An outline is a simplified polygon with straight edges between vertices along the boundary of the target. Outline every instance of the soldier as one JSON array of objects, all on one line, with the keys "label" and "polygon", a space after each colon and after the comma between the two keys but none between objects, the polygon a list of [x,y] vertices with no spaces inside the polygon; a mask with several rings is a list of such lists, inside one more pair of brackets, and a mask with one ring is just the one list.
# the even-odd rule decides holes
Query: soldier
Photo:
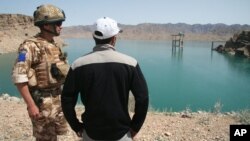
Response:
[{"label": "soldier", "polygon": [[61,86],[64,82],[65,77],[69,68],[66,58],[65,54],[61,50],[57,43],[55,43],[54,38],[55,36],[59,36],[62,28],[62,22],[65,21],[65,16],[64,11],[52,5],[40,5],[34,13],[34,25],[40,28],[40,33],[29,39],[27,39],[22,43],[18,49],[18,56],[15,64],[13,68],[12,79],[27,105],[28,114],[31,119],[33,127],[33,135],[37,141],[57,141],[57,135],[61,135],[66,133],[68,128],[66,120],[64,118],[61,108],[60,96],[61,94]]}]

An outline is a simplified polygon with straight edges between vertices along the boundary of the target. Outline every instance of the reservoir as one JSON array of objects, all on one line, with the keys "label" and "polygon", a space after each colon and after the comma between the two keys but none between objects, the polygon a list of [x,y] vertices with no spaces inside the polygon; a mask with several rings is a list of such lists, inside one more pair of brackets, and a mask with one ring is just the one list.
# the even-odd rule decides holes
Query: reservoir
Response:
[{"label": "reservoir", "polygon": [[[185,110],[187,107],[193,111],[201,110],[212,111],[214,106],[217,102],[221,104],[221,111],[233,111],[250,108],[250,59],[221,54],[211,50],[211,42],[205,41],[184,41],[184,48],[172,48],[172,41],[142,41],[120,40],[118,38],[116,45],[116,50],[131,56],[137,59],[143,72],[148,84],[150,99],[150,105],[155,109],[163,110],[180,111]],[[0,94],[7,93],[13,96],[21,97],[20,96],[11,80],[11,72],[13,64],[17,54],[16,53],[0,54]],[[63,48],[64,51],[68,53],[69,64],[71,63],[77,58],[91,51],[94,45],[94,41],[90,39],[66,39],[65,42],[69,45]]]}]

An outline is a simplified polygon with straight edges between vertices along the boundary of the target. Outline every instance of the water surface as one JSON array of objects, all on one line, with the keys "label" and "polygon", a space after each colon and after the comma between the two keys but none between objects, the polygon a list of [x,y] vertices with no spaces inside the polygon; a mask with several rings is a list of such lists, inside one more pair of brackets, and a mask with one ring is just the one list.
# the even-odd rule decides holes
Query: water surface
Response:
[{"label": "water surface", "polygon": [[[216,52],[211,52],[211,42],[192,42],[184,41],[184,49],[177,48],[172,50],[171,42],[165,41],[134,41],[118,40],[117,45],[117,50],[128,55],[132,56],[137,59],[148,83],[150,95],[150,103],[154,108],[162,110],[165,109],[175,111],[179,111],[188,108],[192,109],[193,111],[200,110],[213,110],[215,103],[221,103],[222,107],[222,111],[229,111],[250,108],[250,59],[234,57],[227,55],[223,55]],[[12,83],[10,78],[11,70],[16,55],[14,52],[13,53],[0,55],[1,62],[0,65],[1,70],[0,77],[0,93],[10,93],[11,95],[20,96]],[[66,42],[70,45],[62,50],[68,52],[69,62],[71,63],[77,58],[93,50],[94,43],[92,40],[76,39],[67,39]]]}]

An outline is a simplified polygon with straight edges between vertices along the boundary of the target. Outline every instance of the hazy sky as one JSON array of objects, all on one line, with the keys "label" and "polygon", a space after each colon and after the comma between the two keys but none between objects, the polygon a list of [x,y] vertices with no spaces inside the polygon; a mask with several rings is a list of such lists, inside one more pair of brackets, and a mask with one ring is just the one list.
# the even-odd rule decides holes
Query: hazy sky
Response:
[{"label": "hazy sky", "polygon": [[224,23],[229,25],[234,24],[246,24],[250,25],[250,0],[0,0],[0,13],[22,14],[32,16],[34,11],[36,7],[42,4],[53,4],[59,7],[65,11],[66,17],[66,21],[63,26],[80,25],[90,25],[94,23],[98,18],[105,16],[110,17],[116,20],[120,23],[125,24],[131,24],[133,25],[141,23],[170,23],[205,24],[212,23],[210,24],[220,23]]}]

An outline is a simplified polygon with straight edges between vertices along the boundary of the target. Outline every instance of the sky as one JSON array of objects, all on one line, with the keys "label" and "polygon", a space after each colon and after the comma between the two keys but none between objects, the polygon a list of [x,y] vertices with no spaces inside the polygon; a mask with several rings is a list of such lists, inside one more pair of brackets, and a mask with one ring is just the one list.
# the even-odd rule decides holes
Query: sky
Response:
[{"label": "sky", "polygon": [[52,4],[60,8],[65,12],[66,16],[66,20],[62,26],[90,25],[91,25],[99,18],[106,16],[115,19],[118,23],[132,25],[136,25],[142,23],[156,23],[163,24],[170,23],[174,24],[178,23],[197,24],[210,24],[223,23],[228,25],[237,24],[246,24],[250,25],[250,0],[0,0],[0,14],[25,14],[23,15],[33,16],[33,13],[36,9],[36,7],[42,4]]}]

